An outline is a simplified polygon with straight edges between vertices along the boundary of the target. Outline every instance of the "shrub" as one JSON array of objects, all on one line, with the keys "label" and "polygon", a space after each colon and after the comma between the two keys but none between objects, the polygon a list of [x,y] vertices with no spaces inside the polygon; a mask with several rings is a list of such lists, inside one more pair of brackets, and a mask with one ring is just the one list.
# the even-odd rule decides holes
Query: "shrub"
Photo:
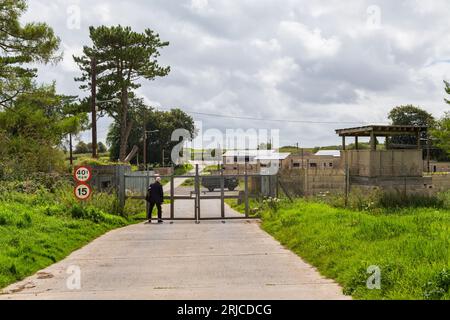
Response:
[{"label": "shrub", "polygon": [[432,279],[426,283],[423,289],[424,291],[424,299],[429,300],[439,300],[445,297],[444,296],[449,294],[450,286],[450,271],[444,268],[443,270],[434,275]]}]

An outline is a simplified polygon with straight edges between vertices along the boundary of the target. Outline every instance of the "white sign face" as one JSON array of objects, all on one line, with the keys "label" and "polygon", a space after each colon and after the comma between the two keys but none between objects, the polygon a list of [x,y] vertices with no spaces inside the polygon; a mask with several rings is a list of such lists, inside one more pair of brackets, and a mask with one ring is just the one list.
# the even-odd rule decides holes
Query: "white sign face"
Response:
[{"label": "white sign face", "polygon": [[77,185],[74,190],[75,196],[80,200],[84,200],[88,199],[91,195],[92,191],[89,185],[83,184],[79,184],[81,185]]},{"label": "white sign face", "polygon": [[75,170],[74,176],[76,181],[81,182],[86,182],[90,180],[91,178],[91,172],[90,168],[83,166],[79,167],[78,166]]}]

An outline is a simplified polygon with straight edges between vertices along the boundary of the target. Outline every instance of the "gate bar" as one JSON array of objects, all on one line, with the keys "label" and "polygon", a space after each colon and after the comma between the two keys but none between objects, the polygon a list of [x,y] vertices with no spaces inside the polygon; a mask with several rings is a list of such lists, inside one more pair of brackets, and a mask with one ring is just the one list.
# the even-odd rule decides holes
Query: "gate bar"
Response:
[{"label": "gate bar", "polygon": [[172,176],[170,182],[171,183],[170,190],[171,199],[170,208],[170,214],[172,220],[174,217],[175,202],[174,195],[174,176]]},{"label": "gate bar", "polygon": [[221,217],[224,218],[225,218],[225,206],[224,195],[225,197],[224,191],[225,183],[225,179],[223,175],[223,170],[221,170],[221,176],[220,180],[221,190]]}]

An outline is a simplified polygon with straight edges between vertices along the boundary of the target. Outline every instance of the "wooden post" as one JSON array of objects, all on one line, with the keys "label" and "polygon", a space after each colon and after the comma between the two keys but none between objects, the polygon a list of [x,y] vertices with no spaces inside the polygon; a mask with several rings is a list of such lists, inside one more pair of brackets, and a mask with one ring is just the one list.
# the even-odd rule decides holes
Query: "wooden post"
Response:
[{"label": "wooden post", "polygon": [[117,194],[119,202],[119,207],[122,214],[125,206],[125,167],[123,166],[117,166],[116,169],[116,174],[117,190]]},{"label": "wooden post", "polygon": [[417,135],[417,146],[418,150],[421,150],[421,142],[420,135],[420,131],[418,131],[416,137]]},{"label": "wooden post", "polygon": [[371,138],[370,146],[372,151],[376,151],[376,137],[373,131],[372,131],[370,136]]},{"label": "wooden post", "polygon": [[355,149],[358,150],[359,150],[359,145],[358,136],[355,136]]},{"label": "wooden post", "polygon": [[342,136],[342,150],[346,150],[346,137],[344,136]]},{"label": "wooden post", "polygon": [[96,96],[97,92],[96,88],[97,84],[96,65],[97,65],[96,58],[94,57],[92,58],[91,59],[91,100],[92,134],[92,155],[93,159],[98,157],[97,148],[97,125],[96,104]]},{"label": "wooden post", "polygon": [[307,159],[305,171],[305,196],[308,196],[309,194],[309,180],[308,182],[309,178],[309,159]]},{"label": "wooden post", "polygon": [[70,164],[71,168],[73,165],[73,146],[72,135],[70,132],[69,137],[69,150]]},{"label": "wooden post", "polygon": [[146,123],[146,112],[144,109],[144,115],[143,132],[143,159],[144,167],[148,166],[147,165],[147,140]]},{"label": "wooden post", "polygon": [[431,172],[430,163],[430,136],[428,132],[427,133],[427,172],[429,173]]}]

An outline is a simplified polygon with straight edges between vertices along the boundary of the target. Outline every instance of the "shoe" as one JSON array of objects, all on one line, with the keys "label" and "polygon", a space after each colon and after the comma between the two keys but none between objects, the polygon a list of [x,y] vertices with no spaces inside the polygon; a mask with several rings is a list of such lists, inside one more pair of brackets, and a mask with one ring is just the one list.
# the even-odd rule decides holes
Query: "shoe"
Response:
[{"label": "shoe", "polygon": [[160,224],[164,223],[163,220],[158,220],[158,224]]}]

